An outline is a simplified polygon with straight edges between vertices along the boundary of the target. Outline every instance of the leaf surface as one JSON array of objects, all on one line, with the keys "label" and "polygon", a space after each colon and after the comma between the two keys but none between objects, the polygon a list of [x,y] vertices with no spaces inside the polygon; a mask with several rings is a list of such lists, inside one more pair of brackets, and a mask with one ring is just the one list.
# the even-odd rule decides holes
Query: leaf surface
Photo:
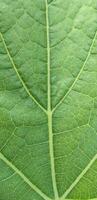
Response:
[{"label": "leaf surface", "polygon": [[39,200],[92,199],[97,198],[97,0],[17,0],[0,0],[0,200]]}]

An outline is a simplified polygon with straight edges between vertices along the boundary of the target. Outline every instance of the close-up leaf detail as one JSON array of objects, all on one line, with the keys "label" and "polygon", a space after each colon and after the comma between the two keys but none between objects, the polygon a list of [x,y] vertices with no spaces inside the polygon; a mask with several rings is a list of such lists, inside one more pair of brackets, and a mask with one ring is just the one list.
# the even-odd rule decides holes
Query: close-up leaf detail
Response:
[{"label": "close-up leaf detail", "polygon": [[97,0],[0,0],[0,200],[82,200],[97,199]]}]

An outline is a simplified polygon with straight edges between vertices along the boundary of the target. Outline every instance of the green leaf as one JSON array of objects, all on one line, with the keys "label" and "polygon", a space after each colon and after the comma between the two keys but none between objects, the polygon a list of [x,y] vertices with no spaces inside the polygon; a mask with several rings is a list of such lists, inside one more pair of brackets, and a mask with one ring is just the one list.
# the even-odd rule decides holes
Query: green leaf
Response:
[{"label": "green leaf", "polygon": [[97,0],[6,0],[0,0],[0,200],[45,200],[96,199],[97,197]]}]

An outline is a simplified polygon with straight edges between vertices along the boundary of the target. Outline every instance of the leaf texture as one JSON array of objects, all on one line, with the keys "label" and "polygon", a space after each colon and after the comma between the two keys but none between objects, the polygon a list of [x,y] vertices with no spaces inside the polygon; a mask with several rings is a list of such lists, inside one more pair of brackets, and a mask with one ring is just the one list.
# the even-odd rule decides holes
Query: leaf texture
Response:
[{"label": "leaf texture", "polygon": [[55,200],[76,199],[97,199],[97,0],[17,0],[0,0],[0,200]]}]

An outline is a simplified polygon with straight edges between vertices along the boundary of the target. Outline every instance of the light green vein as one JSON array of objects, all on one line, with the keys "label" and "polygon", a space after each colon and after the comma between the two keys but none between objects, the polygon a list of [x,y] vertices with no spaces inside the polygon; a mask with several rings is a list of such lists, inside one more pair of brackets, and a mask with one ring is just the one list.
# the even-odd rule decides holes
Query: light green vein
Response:
[{"label": "light green vein", "polygon": [[91,54],[91,51],[93,47],[97,34],[97,30],[96,32],[93,39],[90,47],[86,58],[84,63],[83,64],[83,65],[80,70],[76,78],[71,86],[67,92],[63,98],[62,96],[62,98],[57,105],[53,108],[52,112],[54,112],[61,104],[69,94],[78,80],[80,76],[84,69],[84,67],[85,67],[88,60]]},{"label": "light green vein", "polygon": [[13,67],[17,75],[23,86],[27,93],[30,97],[40,108],[42,110],[47,114],[47,112],[45,108],[39,103],[31,93],[28,88],[24,81],[21,77],[14,62],[12,57],[9,51],[4,38],[1,32],[0,35],[0,36],[4,45],[6,52]]},{"label": "light green vein", "polygon": [[89,169],[90,169],[93,164],[97,159],[97,153],[85,168],[82,172],[71,185],[63,195],[60,199],[61,200],[67,199],[66,198],[68,195],[74,188],[83,177]]},{"label": "light green vein", "polygon": [[55,170],[54,155],[54,147],[53,143],[54,143],[53,139],[52,124],[52,118],[51,103],[51,81],[50,66],[51,65],[50,60],[50,36],[49,32],[50,34],[49,29],[49,12],[48,14],[49,10],[48,7],[49,5],[47,0],[45,0],[46,8],[46,24],[47,40],[47,61],[48,77],[48,84],[47,82],[48,86],[48,123],[49,139],[49,145],[50,155],[51,167],[52,179],[54,194],[56,200],[59,199],[58,194],[56,181]]},{"label": "light green vein", "polygon": [[14,135],[16,128],[17,127],[15,127],[12,133],[7,139],[6,141],[3,145],[0,150],[0,152],[5,148],[10,141]]},{"label": "light green vein", "polygon": [[45,195],[42,191],[33,184],[31,182],[22,172],[9,161],[1,152],[0,154],[0,158],[3,162],[7,164],[7,166],[8,166],[12,169],[14,169],[12,170],[16,172],[16,174],[17,174],[23,179],[25,183],[26,183],[38,194],[45,200],[52,200],[50,198]]}]

